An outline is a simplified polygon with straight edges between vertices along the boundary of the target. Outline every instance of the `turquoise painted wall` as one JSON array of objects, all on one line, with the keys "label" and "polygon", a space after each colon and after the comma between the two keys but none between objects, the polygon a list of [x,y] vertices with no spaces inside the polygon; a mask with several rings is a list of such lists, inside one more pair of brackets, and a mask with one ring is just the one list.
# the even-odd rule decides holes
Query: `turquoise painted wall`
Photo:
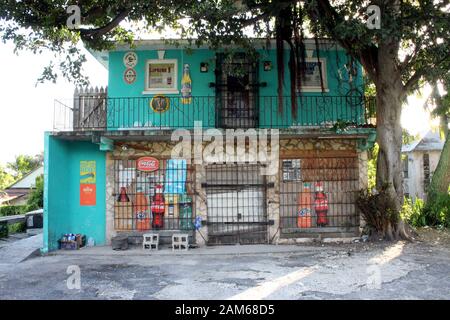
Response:
[{"label": "turquoise painted wall", "polygon": [[[123,62],[124,54],[128,51],[113,51],[109,53],[108,116],[108,128],[112,130],[137,127],[166,126],[172,126],[190,128],[195,120],[202,120],[204,127],[215,127],[215,89],[209,86],[210,82],[215,82],[215,51],[204,49],[191,50],[189,53],[181,49],[165,50],[165,59],[178,59],[178,90],[181,86],[182,68],[185,63],[190,64],[190,74],[192,81],[192,103],[187,105],[182,104],[178,95],[166,94],[170,99],[170,109],[163,113],[155,113],[149,106],[152,95],[143,93],[145,86],[145,65],[147,59],[157,59],[157,50],[135,50],[138,57],[138,62],[135,68],[137,75],[136,82],[127,85],[122,76],[126,68]],[[289,72],[287,68],[289,57],[289,51],[285,49],[285,63],[286,69],[284,83],[284,91],[283,114],[278,113],[277,86],[277,75],[276,54],[275,50],[259,50],[259,82],[266,82],[268,86],[260,88],[259,115],[260,127],[306,125],[327,121],[358,119],[362,122],[363,109],[359,106],[350,108],[348,101],[344,98],[349,89],[344,66],[348,61],[344,51],[332,49],[320,51],[320,57],[325,59],[327,68],[327,92],[303,92],[298,114],[296,119],[291,116],[290,87]],[[361,89],[363,81],[360,67],[354,82],[354,87]],[[209,70],[206,74],[200,72],[200,62],[209,62]],[[272,61],[272,71],[263,71],[263,61]],[[317,52],[313,52],[313,57],[317,57]]]},{"label": "turquoise painted wall", "polygon": [[[61,140],[46,133],[45,138],[44,181],[44,240],[43,251],[47,252],[58,248],[58,239],[65,233],[83,233],[87,238],[92,237],[97,245],[105,245],[105,231],[106,227],[105,214],[106,177],[105,172],[105,153],[99,150],[99,146],[90,142]],[[80,206],[80,164],[81,160],[95,160],[97,176],[96,181],[96,206]]]}]

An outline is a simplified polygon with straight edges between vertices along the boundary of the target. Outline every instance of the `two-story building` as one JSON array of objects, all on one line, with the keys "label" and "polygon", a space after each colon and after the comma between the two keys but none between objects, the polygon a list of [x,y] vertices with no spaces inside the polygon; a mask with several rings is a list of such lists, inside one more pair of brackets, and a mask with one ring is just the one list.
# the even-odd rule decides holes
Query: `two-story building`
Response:
[{"label": "two-story building", "polygon": [[[81,233],[94,239],[97,245],[109,244],[112,237],[123,233],[138,242],[146,232],[159,232],[162,237],[178,232],[190,233],[191,242],[201,245],[293,242],[296,238],[315,237],[350,237],[359,235],[360,216],[355,203],[359,190],[367,186],[367,150],[375,140],[375,128],[367,123],[374,108],[374,99],[362,96],[363,88],[362,68],[348,58],[342,48],[327,40],[320,40],[319,51],[313,41],[306,41],[306,58],[301,90],[291,97],[289,69],[284,74],[284,93],[278,96],[277,65],[275,45],[267,48],[264,40],[258,45],[256,58],[234,48],[235,54],[229,55],[203,47],[186,49],[157,40],[137,41],[135,48],[121,45],[108,52],[92,52],[109,71],[107,90],[78,90],[69,102],[55,101],[55,129],[45,135],[45,188],[44,251],[56,249],[58,239],[65,233]],[[289,52],[286,46],[284,58],[288,66]]]}]

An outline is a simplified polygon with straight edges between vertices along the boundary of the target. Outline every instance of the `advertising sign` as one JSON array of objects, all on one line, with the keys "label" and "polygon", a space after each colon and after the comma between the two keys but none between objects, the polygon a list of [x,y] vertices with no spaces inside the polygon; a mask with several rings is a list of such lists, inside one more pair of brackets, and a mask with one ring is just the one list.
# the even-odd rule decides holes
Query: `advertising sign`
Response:
[{"label": "advertising sign", "polygon": [[148,172],[156,171],[159,167],[159,160],[153,157],[142,157],[138,159],[137,160],[137,170],[141,171]]},{"label": "advertising sign", "polygon": [[91,206],[96,205],[96,161],[80,161],[80,206]]}]

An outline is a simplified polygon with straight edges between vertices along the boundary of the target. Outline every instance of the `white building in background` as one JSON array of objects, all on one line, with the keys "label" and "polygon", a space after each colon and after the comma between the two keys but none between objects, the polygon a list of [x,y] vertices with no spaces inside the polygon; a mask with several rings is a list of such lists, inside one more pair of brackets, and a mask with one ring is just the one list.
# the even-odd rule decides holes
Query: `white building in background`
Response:
[{"label": "white building in background", "polygon": [[403,183],[405,196],[408,196],[415,200],[417,198],[426,199],[426,190],[430,183],[432,175],[434,172],[439,161],[440,155],[443,148],[444,142],[441,140],[438,132],[429,131],[424,137],[412,143],[402,147],[402,154],[405,155],[403,162]]}]

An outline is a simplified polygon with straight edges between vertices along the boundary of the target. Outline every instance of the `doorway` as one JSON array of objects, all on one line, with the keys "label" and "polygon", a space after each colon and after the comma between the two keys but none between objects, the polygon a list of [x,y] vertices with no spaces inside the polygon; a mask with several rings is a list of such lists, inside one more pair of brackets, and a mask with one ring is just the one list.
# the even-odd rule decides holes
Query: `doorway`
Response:
[{"label": "doorway", "polygon": [[266,186],[265,177],[259,173],[261,166],[256,164],[213,164],[206,167],[206,178],[208,229],[208,244],[212,245],[219,244],[256,244],[267,243],[268,233],[268,222],[266,208],[265,204],[266,200]]},{"label": "doorway", "polygon": [[220,128],[256,128],[258,121],[257,98],[258,100],[258,65],[256,61],[251,61],[242,53],[238,53],[233,55],[232,59],[225,59],[223,54],[217,55],[216,82],[216,102],[217,110],[216,125]]}]

